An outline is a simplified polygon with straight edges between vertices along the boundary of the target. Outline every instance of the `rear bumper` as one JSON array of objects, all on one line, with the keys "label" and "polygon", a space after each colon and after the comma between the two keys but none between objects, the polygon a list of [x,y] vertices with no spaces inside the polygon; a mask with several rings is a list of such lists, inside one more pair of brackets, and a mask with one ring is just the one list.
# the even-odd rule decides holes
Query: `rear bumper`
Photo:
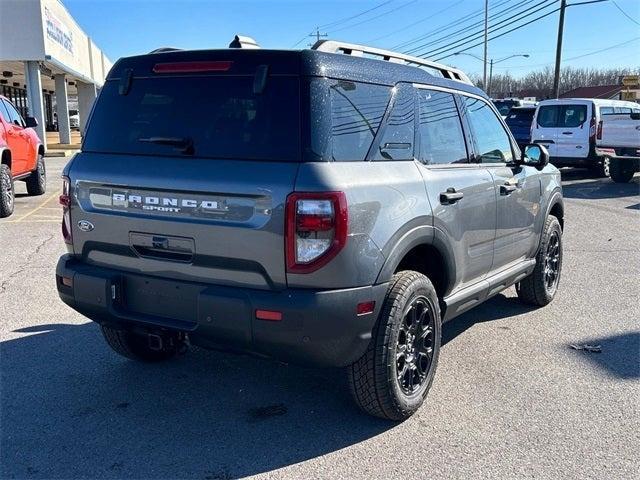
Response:
[{"label": "rear bumper", "polygon": [[[88,265],[68,254],[61,257],[56,268],[56,280],[59,296],[66,304],[97,323],[152,330],[163,329],[186,332],[191,343],[205,347],[245,351],[269,356],[287,361],[317,366],[341,367],[352,363],[364,354],[371,338],[371,333],[383,302],[388,284],[337,290],[290,289],[281,291],[266,291],[169,280]],[[282,319],[278,321],[257,320],[254,315],[257,309],[282,312]],[[374,313],[358,316],[356,312],[357,303],[375,300]],[[62,278],[71,279],[71,287],[63,283]]]}]

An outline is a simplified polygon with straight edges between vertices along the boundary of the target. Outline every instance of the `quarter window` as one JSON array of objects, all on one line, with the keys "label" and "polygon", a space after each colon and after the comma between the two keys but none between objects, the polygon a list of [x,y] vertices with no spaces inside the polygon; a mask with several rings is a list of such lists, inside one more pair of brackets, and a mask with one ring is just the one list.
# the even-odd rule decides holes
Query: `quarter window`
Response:
[{"label": "quarter window", "polygon": [[419,159],[426,164],[441,164],[468,163],[468,156],[459,114],[453,95],[449,93],[431,90],[418,89],[419,119],[420,150]]},{"label": "quarter window", "polygon": [[366,84],[348,81],[340,81],[330,86],[332,132],[332,139],[333,143],[332,154],[333,159],[337,161],[364,161],[366,157],[384,115],[391,95],[391,88],[383,86]]},{"label": "quarter window", "polygon": [[487,103],[479,99],[468,97],[464,97],[465,102],[468,114],[468,119],[472,129],[478,154],[478,161],[481,163],[495,163],[512,162],[513,156],[510,139],[503,126],[494,112]]}]

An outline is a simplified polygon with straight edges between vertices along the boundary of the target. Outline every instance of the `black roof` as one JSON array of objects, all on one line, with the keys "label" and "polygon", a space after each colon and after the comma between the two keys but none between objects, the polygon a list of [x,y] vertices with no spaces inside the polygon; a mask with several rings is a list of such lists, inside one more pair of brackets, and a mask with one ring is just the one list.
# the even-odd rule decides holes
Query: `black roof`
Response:
[{"label": "black roof", "polygon": [[[411,82],[450,88],[486,97],[485,93],[477,87],[461,82],[439,77],[422,68],[370,58],[308,50],[225,49],[215,50],[178,50],[121,58],[114,65],[108,75],[107,80],[120,78],[126,69],[130,69],[133,77],[154,76],[153,66],[160,63],[204,61],[232,61],[233,63],[227,74],[240,75],[254,75],[258,65],[268,65],[270,75],[295,75],[328,77],[337,79],[391,85],[401,82]],[[222,72],[212,72],[211,75],[220,75]]]}]

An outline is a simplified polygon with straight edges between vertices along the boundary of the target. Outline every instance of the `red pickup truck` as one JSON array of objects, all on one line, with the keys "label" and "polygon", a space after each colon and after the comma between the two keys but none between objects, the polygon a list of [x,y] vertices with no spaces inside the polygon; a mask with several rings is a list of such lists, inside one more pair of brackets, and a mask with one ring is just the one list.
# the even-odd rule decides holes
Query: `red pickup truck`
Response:
[{"label": "red pickup truck", "polygon": [[37,127],[37,121],[32,117],[27,117],[25,121],[17,110],[7,98],[0,96],[0,218],[7,217],[13,213],[15,196],[14,187],[14,180],[22,180],[26,182],[27,191],[29,195],[42,195],[46,189],[46,175],[44,159],[44,147],[33,127]]}]

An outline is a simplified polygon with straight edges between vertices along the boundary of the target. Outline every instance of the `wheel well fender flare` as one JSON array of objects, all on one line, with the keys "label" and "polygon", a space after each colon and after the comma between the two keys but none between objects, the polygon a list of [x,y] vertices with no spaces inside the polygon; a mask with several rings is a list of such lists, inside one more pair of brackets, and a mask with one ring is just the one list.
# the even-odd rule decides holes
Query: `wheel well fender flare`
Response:
[{"label": "wheel well fender flare", "polygon": [[446,270],[444,273],[447,280],[447,286],[444,290],[448,291],[456,275],[454,258],[452,249],[446,244],[444,234],[434,227],[430,225],[421,225],[412,227],[396,235],[397,238],[390,240],[388,253],[383,250],[386,259],[376,279],[376,283],[380,283],[389,281],[402,261],[409,252],[418,246],[425,245],[435,248],[441,256]]},{"label": "wheel well fender flare", "polygon": [[7,164],[11,169],[12,163],[12,159],[11,152],[8,148],[4,147],[0,147],[0,163],[5,164]]},{"label": "wheel well fender flare", "polygon": [[564,204],[562,194],[560,189],[556,189],[551,195],[549,201],[547,205],[545,219],[550,215],[553,210],[560,211],[561,215],[558,219],[564,229]]}]

